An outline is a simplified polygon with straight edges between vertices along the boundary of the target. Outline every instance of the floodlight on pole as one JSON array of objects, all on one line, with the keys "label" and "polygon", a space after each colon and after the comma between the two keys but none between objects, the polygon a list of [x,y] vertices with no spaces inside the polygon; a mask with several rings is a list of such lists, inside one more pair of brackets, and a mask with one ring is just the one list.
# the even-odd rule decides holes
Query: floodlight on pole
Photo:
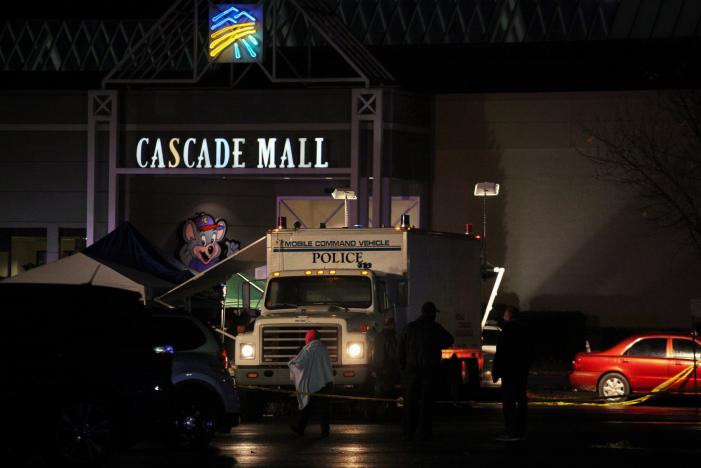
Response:
[{"label": "floodlight on pole", "polygon": [[355,192],[348,188],[335,188],[331,194],[334,199],[339,200],[344,200],[345,223],[345,227],[348,228],[349,223],[349,219],[348,200],[357,200],[357,196]]},{"label": "floodlight on pole", "polygon": [[482,245],[482,261],[483,277],[489,277],[494,275],[495,273],[493,269],[487,260],[487,244],[486,240],[487,236],[486,231],[486,201],[487,197],[491,197],[498,196],[500,186],[498,183],[490,182],[475,183],[474,196],[483,198],[483,222]]},{"label": "floodlight on pole", "polygon": [[484,182],[475,184],[474,195],[477,196],[498,196],[499,192],[500,185],[498,183],[488,182]]}]

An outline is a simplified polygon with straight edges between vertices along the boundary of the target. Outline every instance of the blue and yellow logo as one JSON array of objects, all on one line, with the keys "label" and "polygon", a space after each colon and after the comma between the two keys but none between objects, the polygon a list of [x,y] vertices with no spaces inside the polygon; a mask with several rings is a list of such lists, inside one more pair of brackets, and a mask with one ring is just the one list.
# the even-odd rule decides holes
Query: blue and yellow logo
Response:
[{"label": "blue and yellow logo", "polygon": [[256,62],[262,60],[263,32],[263,4],[219,4],[210,6],[209,39],[209,61],[224,63],[239,62]]}]

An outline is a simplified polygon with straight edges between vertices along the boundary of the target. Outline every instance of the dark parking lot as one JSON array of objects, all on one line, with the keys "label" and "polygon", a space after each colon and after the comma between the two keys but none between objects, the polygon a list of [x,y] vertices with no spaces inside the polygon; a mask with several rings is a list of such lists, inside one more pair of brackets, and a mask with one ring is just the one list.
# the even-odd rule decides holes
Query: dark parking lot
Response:
[{"label": "dark parking lot", "polygon": [[331,438],[318,440],[318,427],[311,426],[306,437],[299,438],[288,430],[290,419],[265,417],[262,422],[241,425],[228,435],[218,437],[208,451],[200,453],[171,452],[157,445],[142,445],[119,455],[110,466],[117,467],[167,467],[203,466],[214,467],[251,466],[425,466],[431,465],[459,466],[476,461],[506,462],[511,461],[539,461],[548,466],[567,459],[574,462],[624,460],[630,463],[670,457],[687,459],[697,453],[701,435],[701,420],[693,407],[665,406],[586,408],[536,407],[531,409],[529,434],[526,440],[515,444],[495,441],[503,431],[500,406],[496,403],[483,403],[452,417],[444,413],[435,424],[435,435],[432,441],[406,443],[402,441],[400,425],[393,423],[373,423],[346,417],[333,426]]},{"label": "dark parking lot", "polygon": [[[149,468],[263,466],[427,466],[431,465],[460,466],[477,461],[496,463],[517,462],[538,462],[548,466],[570,463],[624,461],[628,464],[668,459],[687,459],[697,454],[701,436],[701,416],[694,406],[695,400],[675,397],[659,397],[644,406],[556,406],[557,397],[567,394],[550,393],[533,395],[534,399],[548,400],[548,406],[534,404],[530,407],[528,436],[525,441],[510,443],[498,442],[497,437],[503,433],[501,405],[493,399],[461,407],[441,406],[434,425],[434,437],[427,441],[403,442],[399,419],[376,421],[363,417],[344,402],[337,402],[333,407],[334,422],[329,439],[320,439],[318,425],[310,425],[305,436],[300,437],[290,431],[291,415],[265,416],[262,421],[243,423],[228,434],[217,436],[210,447],[203,451],[187,451],[175,450],[160,442],[146,442],[119,453],[108,463],[109,467]],[[28,459],[27,466],[39,467],[45,466],[39,457]],[[589,395],[569,394],[570,399],[588,400]]]}]

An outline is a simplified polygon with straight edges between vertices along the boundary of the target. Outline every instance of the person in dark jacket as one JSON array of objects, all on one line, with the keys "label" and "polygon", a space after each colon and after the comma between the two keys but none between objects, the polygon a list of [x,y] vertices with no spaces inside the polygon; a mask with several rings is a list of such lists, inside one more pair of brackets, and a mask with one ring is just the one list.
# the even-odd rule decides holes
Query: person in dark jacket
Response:
[{"label": "person in dark jacket", "polygon": [[400,376],[398,360],[398,341],[395,330],[393,317],[389,317],[385,321],[383,328],[379,334],[375,337],[372,367],[372,372],[375,379],[375,396],[385,398],[392,398],[396,397],[395,393],[396,387],[400,380]]},{"label": "person in dark jacket", "polygon": [[504,313],[504,323],[498,341],[492,369],[492,378],[495,383],[501,378],[502,403],[506,429],[506,434],[498,439],[506,441],[516,441],[525,437],[527,416],[527,379],[532,359],[533,351],[528,331],[524,322],[518,318],[517,310],[508,308]]},{"label": "person in dark jacket", "polygon": [[441,350],[450,347],[453,343],[453,338],[448,331],[435,321],[437,310],[436,306],[431,302],[426,302],[422,307],[420,317],[406,326],[400,342],[399,353],[399,364],[401,369],[405,403],[404,422],[404,438],[411,441],[418,431],[420,438],[426,439],[431,437],[431,424],[436,382],[440,382],[441,360]]},{"label": "person in dark jacket", "polygon": [[[385,320],[383,328],[374,338],[373,349],[373,359],[371,365],[371,369],[374,380],[374,396],[380,398],[396,399],[397,395],[397,386],[400,382],[400,373],[398,359],[399,346],[394,324],[394,318],[390,317]],[[392,412],[393,407],[397,408],[395,403],[380,402],[370,407],[368,411],[373,412],[368,416],[383,416],[388,417]]]}]

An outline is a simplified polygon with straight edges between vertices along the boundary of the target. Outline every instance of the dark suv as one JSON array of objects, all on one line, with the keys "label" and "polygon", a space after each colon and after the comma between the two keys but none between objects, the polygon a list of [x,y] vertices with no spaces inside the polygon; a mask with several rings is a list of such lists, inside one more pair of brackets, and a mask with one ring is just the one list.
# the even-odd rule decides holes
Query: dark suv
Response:
[{"label": "dark suv", "polygon": [[0,355],[3,377],[0,387],[0,410],[4,420],[3,448],[13,454],[23,456],[23,449],[41,447],[53,460],[73,464],[92,464],[102,458],[113,448],[133,442],[154,432],[157,425],[164,423],[170,406],[172,354],[154,350],[149,337],[149,321],[137,294],[131,292],[102,287],[57,285],[0,284]]},{"label": "dark suv", "polygon": [[209,327],[191,315],[181,312],[151,309],[153,345],[160,349],[166,343],[172,345],[174,351],[173,358],[173,429],[174,441],[182,448],[201,448],[208,444],[216,431],[228,433],[239,422],[240,406],[235,384],[228,371],[228,360],[225,352]]}]

